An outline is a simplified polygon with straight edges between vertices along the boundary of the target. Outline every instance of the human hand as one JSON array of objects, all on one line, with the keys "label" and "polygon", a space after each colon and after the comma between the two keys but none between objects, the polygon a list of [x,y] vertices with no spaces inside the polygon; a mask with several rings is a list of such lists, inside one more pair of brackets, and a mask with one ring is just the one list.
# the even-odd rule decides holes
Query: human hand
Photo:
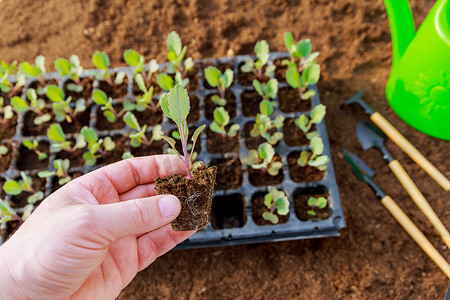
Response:
[{"label": "human hand", "polygon": [[186,175],[186,170],[182,161],[176,155],[160,155],[128,159],[91,172],[70,182],[44,200],[30,217],[8,241],[0,247],[0,281],[2,285],[0,292],[0,299],[60,299],[64,298],[83,299],[114,299],[140,270],[144,269],[159,257],[196,232],[174,232],[169,223],[180,213],[180,203],[175,196],[158,196],[154,188],[154,180],[158,177],[166,177],[171,174]]}]

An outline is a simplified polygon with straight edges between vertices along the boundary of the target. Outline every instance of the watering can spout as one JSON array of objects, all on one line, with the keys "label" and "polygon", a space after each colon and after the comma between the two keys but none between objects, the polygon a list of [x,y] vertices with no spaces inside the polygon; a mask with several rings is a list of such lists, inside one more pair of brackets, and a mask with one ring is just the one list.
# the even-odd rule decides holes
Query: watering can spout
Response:
[{"label": "watering can spout", "polygon": [[389,21],[391,32],[392,42],[393,60],[392,67],[394,68],[397,64],[405,52],[408,46],[415,36],[415,30],[413,18],[411,10],[409,5],[408,0],[384,0],[385,5]]}]

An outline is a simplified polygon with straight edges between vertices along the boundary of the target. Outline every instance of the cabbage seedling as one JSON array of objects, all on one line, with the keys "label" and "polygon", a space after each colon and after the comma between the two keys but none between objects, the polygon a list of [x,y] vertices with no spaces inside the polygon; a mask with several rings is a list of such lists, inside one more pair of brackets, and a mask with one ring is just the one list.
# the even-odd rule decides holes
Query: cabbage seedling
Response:
[{"label": "cabbage seedling", "polygon": [[210,124],[209,129],[214,132],[222,135],[223,139],[225,140],[227,136],[232,137],[236,136],[236,135],[240,128],[240,124],[235,124],[231,125],[227,133],[226,128],[226,127],[229,123],[230,119],[229,113],[223,107],[219,107],[214,110],[214,121]]},{"label": "cabbage seedling", "polygon": [[[241,67],[241,71],[245,73],[253,72],[256,76],[260,82],[263,78],[263,67],[267,64],[269,57],[269,47],[268,43],[264,40],[255,43],[254,51],[257,57],[258,58],[256,62],[252,59],[247,59]],[[264,75],[268,77],[272,77],[275,70],[275,65],[270,65],[272,66],[267,66]]]},{"label": "cabbage seedling", "polygon": [[[17,94],[21,87],[23,87],[26,83],[26,79],[25,75],[18,70],[17,65],[17,61],[15,61],[10,64],[6,63],[5,61],[1,61],[0,66],[0,90],[4,93],[11,93],[13,96]],[[9,79],[10,76],[15,79],[15,83],[12,83]]]},{"label": "cabbage seedling", "polygon": [[161,103],[161,107],[165,115],[176,123],[180,134],[183,154],[183,158],[178,152],[175,147],[175,141],[173,138],[161,135],[169,144],[179,158],[182,159],[186,167],[188,178],[192,179],[190,166],[191,158],[192,160],[196,141],[202,131],[206,125],[201,126],[195,130],[191,138],[193,143],[192,149],[190,155],[188,155],[187,145],[189,132],[186,119],[190,110],[190,106],[189,97],[186,89],[181,86],[178,83],[170,92],[162,97]]},{"label": "cabbage seedling", "polygon": [[0,122],[6,130],[7,127],[8,129],[8,120],[10,120],[12,119],[14,115],[12,106],[10,105],[4,105],[4,98],[2,97],[0,97]]},{"label": "cabbage seedling", "polygon": [[[134,107],[130,107],[129,102],[124,102],[124,106],[122,110],[120,112],[116,112],[114,108],[112,103],[113,99],[110,97],[108,98],[105,92],[101,90],[97,89],[94,89],[93,94],[93,99],[96,104],[100,105],[104,115],[108,122],[113,123],[125,113],[128,109],[132,108]],[[125,104],[129,105],[126,108]]]},{"label": "cabbage seedling", "polygon": [[230,87],[233,81],[234,73],[231,69],[227,69],[222,75],[221,71],[215,67],[209,67],[205,69],[205,77],[208,83],[212,87],[217,87],[219,95],[213,95],[211,99],[215,103],[220,106],[225,106],[227,102],[225,98],[225,90]]},{"label": "cabbage seedling", "polygon": [[62,186],[63,185],[68,182],[72,179],[70,175],[69,177],[68,170],[70,167],[70,161],[67,159],[57,159],[53,161],[53,165],[56,170],[57,171],[50,171],[48,170],[39,172],[38,175],[41,178],[45,178],[56,175],[59,179],[58,180],[58,184]]},{"label": "cabbage seedling", "polygon": [[289,85],[293,88],[298,90],[299,97],[299,101],[303,100],[307,100],[315,95],[315,90],[310,90],[306,91],[307,87],[317,83],[320,77],[320,66],[317,64],[313,64],[304,69],[301,75],[298,71],[296,65],[290,65],[286,73],[286,79]]},{"label": "cabbage seedling", "polygon": [[139,88],[144,94],[136,97],[136,103],[129,100],[125,100],[123,104],[124,108],[129,111],[136,110],[140,112],[144,111],[150,108],[155,112],[157,111],[160,106],[160,100],[155,104],[152,99],[154,89],[152,85],[148,90],[145,84],[143,76],[140,73],[135,75],[135,80]]},{"label": "cabbage seedling", "polygon": [[35,203],[42,200],[44,197],[44,193],[41,191],[36,191],[33,187],[33,179],[29,176],[27,176],[25,172],[21,171],[21,179],[17,181],[15,180],[9,180],[4,183],[3,189],[7,194],[12,195],[18,195],[23,192],[27,192],[33,194],[27,197],[27,202],[28,204],[24,207],[24,211],[22,217],[23,220],[26,220],[30,215]]},{"label": "cabbage seedling", "polygon": [[126,74],[125,72],[118,72],[116,75],[114,82],[113,82],[109,73],[108,69],[110,65],[110,61],[109,57],[105,52],[97,51],[92,57],[92,61],[97,70],[89,72],[95,76],[98,80],[102,81],[106,81],[110,86],[114,86],[114,84],[118,85],[122,84]]},{"label": "cabbage seedling", "polygon": [[37,79],[43,87],[47,85],[46,84],[43,78],[43,73],[44,75],[46,71],[45,64],[45,57],[41,55],[40,55],[36,57],[35,61],[35,65],[31,65],[30,63],[26,62],[21,63],[19,69],[20,67],[20,72],[30,79]]},{"label": "cabbage seedling", "polygon": [[20,221],[21,224],[23,222],[21,217],[11,208],[9,204],[6,200],[0,199],[0,224],[7,223],[5,222],[12,221]]},{"label": "cabbage seedling", "polygon": [[307,214],[312,216],[316,216],[317,214],[315,210],[316,208],[321,209],[325,208],[327,205],[328,204],[328,200],[324,197],[314,198],[316,197],[310,197],[307,202],[307,204],[310,208],[311,209],[307,210]]},{"label": "cabbage seedling", "polygon": [[11,104],[16,111],[24,112],[29,110],[33,111],[36,115],[34,122],[35,125],[40,125],[51,120],[51,115],[47,113],[43,114],[43,110],[45,107],[45,100],[38,98],[36,91],[32,88],[27,89],[27,98],[29,101],[29,103],[25,100],[20,97],[16,96],[11,98]]},{"label": "cabbage seedling", "polygon": [[300,115],[296,120],[295,118],[295,123],[299,128],[306,136],[310,141],[314,136],[319,136],[319,132],[317,131],[309,132],[311,128],[314,124],[316,125],[320,123],[323,119],[326,113],[326,107],[322,104],[320,104],[313,108],[311,112],[310,118],[305,114]]},{"label": "cabbage seedling", "polygon": [[275,99],[278,91],[278,81],[275,79],[270,79],[267,84],[261,84],[258,80],[254,79],[253,81],[253,85],[255,89],[258,93],[260,95],[266,100],[272,99],[273,100]]},{"label": "cabbage seedling", "polygon": [[149,71],[146,75],[144,68],[145,64],[145,57],[137,52],[137,51],[130,49],[129,49],[124,52],[123,56],[126,63],[132,67],[133,67],[133,72],[135,75],[140,74],[147,83],[151,82],[151,78],[153,74],[159,70],[159,66],[156,60],[154,59],[153,59],[149,62],[148,67]]},{"label": "cabbage seedling", "polygon": [[315,60],[319,55],[319,52],[312,52],[312,47],[310,39],[304,39],[296,43],[295,44],[293,36],[291,32],[286,32],[284,35],[284,43],[290,54],[292,60],[284,60],[282,63],[285,65],[296,64],[296,61],[298,61],[298,71],[300,72],[307,67],[312,64],[316,63]]},{"label": "cabbage seedling", "polygon": [[184,89],[188,84],[190,79],[186,78],[182,78],[180,73],[178,71],[175,76],[175,80],[170,76],[164,73],[159,74],[156,79],[158,84],[162,90],[166,92],[170,91],[176,84],[180,84]]},{"label": "cabbage seedling", "polygon": [[273,223],[273,224],[277,224],[279,221],[278,215],[287,215],[289,212],[289,201],[286,194],[282,191],[280,191],[275,187],[271,187],[268,194],[266,194],[264,199],[264,203],[269,210],[262,214],[262,218]]},{"label": "cabbage seedling", "polygon": [[82,134],[78,134],[76,137],[76,142],[73,148],[71,142],[66,140],[66,137],[60,124],[51,124],[47,132],[48,137],[52,143],[50,147],[51,152],[57,153],[62,150],[67,151],[73,153],[78,149],[86,147],[86,143]]},{"label": "cabbage seedling", "polygon": [[55,85],[48,85],[46,92],[47,96],[52,102],[52,106],[56,121],[58,122],[62,122],[65,120],[70,123],[76,119],[77,114],[86,110],[86,103],[85,99],[81,98],[75,101],[75,108],[71,108],[72,97],[70,96],[66,98],[65,92],[62,89]]},{"label": "cabbage seedling", "polygon": [[302,167],[308,166],[315,167],[321,171],[325,171],[327,167],[329,161],[329,157],[327,155],[323,155],[324,146],[322,138],[316,136],[311,139],[310,144],[311,151],[302,151],[297,161],[297,164]]},{"label": "cabbage seedling", "polygon": [[86,141],[88,147],[88,151],[84,152],[82,156],[87,166],[92,166],[96,164],[98,158],[105,156],[109,153],[115,149],[116,144],[112,140],[112,138],[108,136],[100,140],[94,129],[85,126],[81,129],[81,133]]},{"label": "cabbage seedling", "polygon": [[185,60],[183,66],[183,60],[187,50],[187,46],[182,46],[181,40],[178,34],[173,30],[168,36],[166,41],[167,45],[169,51],[167,56],[169,61],[167,65],[166,70],[169,74],[174,74],[179,73],[183,79],[184,79],[189,71],[193,68],[194,64],[192,58],[190,57]]},{"label": "cabbage seedling", "polygon": [[263,100],[260,104],[260,113],[258,113],[255,123],[250,133],[251,137],[256,137],[261,136],[265,139],[272,145],[274,145],[283,138],[283,133],[277,131],[272,134],[269,131],[272,129],[278,129],[283,127],[284,121],[284,116],[280,115],[276,116],[273,120],[270,117],[274,110],[273,106],[274,106],[273,102],[267,100]]},{"label": "cabbage seedling", "polygon": [[249,155],[244,158],[244,163],[254,169],[259,169],[263,171],[268,173],[269,175],[274,176],[278,175],[280,169],[283,167],[282,162],[274,161],[275,152],[274,148],[268,142],[259,145],[258,150],[250,150]]},{"label": "cabbage seedling", "polygon": [[54,63],[55,67],[59,72],[61,76],[69,76],[71,80],[76,83],[71,83],[67,84],[67,90],[79,93],[83,90],[83,86],[81,84],[80,77],[83,71],[83,67],[80,65],[80,61],[77,55],[71,55],[70,61],[66,59],[62,58],[58,58]]},{"label": "cabbage seedling", "polygon": [[130,145],[135,148],[139,148],[143,144],[149,147],[154,141],[158,141],[162,139],[161,135],[162,129],[161,125],[157,125],[153,127],[151,140],[146,137],[147,124],[142,127],[140,126],[136,117],[132,112],[127,112],[124,116],[124,121],[130,128],[135,130],[129,134],[130,141]]},{"label": "cabbage seedling", "polygon": [[28,140],[28,139],[23,141],[23,146],[32,151],[37,155],[39,160],[44,160],[48,158],[48,154],[44,152],[39,151],[38,149],[39,143],[36,139],[32,140]]}]

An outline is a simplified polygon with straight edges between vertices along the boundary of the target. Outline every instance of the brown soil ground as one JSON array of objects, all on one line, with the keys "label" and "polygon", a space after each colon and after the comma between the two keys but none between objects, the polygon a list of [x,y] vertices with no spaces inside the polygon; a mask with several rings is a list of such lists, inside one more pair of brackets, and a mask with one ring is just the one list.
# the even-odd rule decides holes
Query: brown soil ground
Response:
[{"label": "brown soil ground", "polygon": [[[357,144],[354,131],[357,120],[368,120],[358,107],[339,108],[340,104],[362,88],[366,89],[365,100],[379,111],[450,178],[449,143],[429,137],[416,131],[401,121],[389,107],[384,96],[384,88],[391,66],[391,46],[389,25],[382,1],[324,0],[278,1],[246,1],[192,0],[188,1],[124,0],[57,1],[5,0],[0,3],[0,58],[6,60],[33,61],[38,53],[47,56],[47,68],[52,69],[55,58],[78,54],[84,67],[92,67],[91,56],[97,49],[109,53],[113,66],[125,65],[121,57],[125,49],[133,48],[150,59],[166,60],[165,39],[169,31],[176,30],[188,48],[188,55],[194,59],[251,53],[256,40],[267,39],[272,51],[283,50],[283,33],[290,29],[296,39],[311,38],[314,51],[320,51],[319,62],[322,68],[322,78],[319,84],[320,97],[327,107],[326,121],[331,141],[333,157],[347,224],[339,238],[333,238],[170,252],[137,276],[121,295],[120,299],[256,299],[267,298],[290,299],[443,299],[448,279],[410,238],[382,206],[368,187],[356,179],[341,152],[342,146],[356,152],[377,172],[375,179],[398,203],[446,258],[450,260],[450,254],[435,231],[398,183],[376,150],[363,152]],[[399,160],[446,225],[450,226],[449,196],[391,141],[386,145]],[[434,4],[432,0],[416,0],[411,2],[417,28]],[[22,20],[19,24],[10,20]]]}]

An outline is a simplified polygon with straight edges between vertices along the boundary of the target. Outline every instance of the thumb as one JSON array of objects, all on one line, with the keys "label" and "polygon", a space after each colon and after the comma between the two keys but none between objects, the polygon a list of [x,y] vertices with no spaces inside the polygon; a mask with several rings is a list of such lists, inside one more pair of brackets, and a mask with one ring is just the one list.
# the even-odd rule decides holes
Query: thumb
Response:
[{"label": "thumb", "polygon": [[160,195],[157,196],[131,200],[97,206],[97,220],[100,224],[100,226],[107,234],[106,238],[112,241],[128,235],[140,235],[157,229],[171,222],[179,213],[181,209],[180,201],[174,195]]}]

